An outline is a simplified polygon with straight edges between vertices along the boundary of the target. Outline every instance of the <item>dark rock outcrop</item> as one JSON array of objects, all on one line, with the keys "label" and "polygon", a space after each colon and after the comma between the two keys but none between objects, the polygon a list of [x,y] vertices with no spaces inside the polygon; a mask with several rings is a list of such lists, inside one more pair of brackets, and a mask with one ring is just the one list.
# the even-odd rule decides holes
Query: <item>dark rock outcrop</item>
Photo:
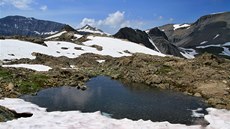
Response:
[{"label": "dark rock outcrop", "polygon": [[125,27],[126,28],[121,28],[114,36],[115,38],[126,39],[132,42],[133,42],[144,45],[145,46],[151,49],[156,50],[157,50],[149,40],[148,34],[146,32],[139,30],[135,30],[131,28]]},{"label": "dark rock outcrop", "polygon": [[30,117],[34,114],[28,113],[17,113],[14,111],[8,109],[2,106],[0,106],[0,122],[5,122],[9,120],[11,120],[22,117]]},{"label": "dark rock outcrop", "polygon": [[73,31],[71,32],[76,32],[76,30],[72,27],[68,25],[65,25],[62,29],[62,31],[67,31],[68,32]]},{"label": "dark rock outcrop", "polygon": [[131,28],[126,27],[121,29],[114,35],[114,37],[122,39],[126,39],[133,42],[144,45],[145,46],[149,48],[160,52],[165,54],[172,55],[180,57],[184,57],[183,56],[180,52],[184,52],[178,48],[178,47],[174,45],[169,42],[167,37],[164,32],[158,29],[159,28],[154,28],[150,30],[149,29],[148,35],[146,32],[139,30],[135,30]]},{"label": "dark rock outcrop", "polygon": [[160,52],[165,54],[172,55],[180,57],[184,57],[183,56],[180,52],[184,52],[181,50],[176,46],[169,42],[167,37],[164,32],[160,30],[156,27],[156,28],[151,29],[148,33],[149,36],[156,46]]}]

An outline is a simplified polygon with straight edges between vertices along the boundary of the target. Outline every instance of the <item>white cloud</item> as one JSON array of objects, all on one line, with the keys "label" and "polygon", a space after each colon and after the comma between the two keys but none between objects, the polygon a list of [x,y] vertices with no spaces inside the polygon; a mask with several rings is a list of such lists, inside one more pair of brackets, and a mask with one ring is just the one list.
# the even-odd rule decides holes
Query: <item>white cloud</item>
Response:
[{"label": "white cloud", "polygon": [[80,26],[83,26],[87,24],[91,26],[98,26],[96,24],[98,23],[94,20],[96,19],[85,18],[81,21]]},{"label": "white cloud", "polygon": [[123,27],[129,27],[131,26],[135,28],[141,28],[142,25],[144,25],[144,22],[140,21],[131,20],[127,20],[125,17],[125,12],[117,11],[115,12],[110,14],[104,19],[97,20],[90,18],[86,18],[82,19],[82,20],[78,27],[81,27],[87,24],[102,29],[111,33],[115,32],[119,29]]},{"label": "white cloud", "polygon": [[124,16],[125,12],[123,12],[117,11],[117,12],[109,14],[108,17],[104,18],[106,19],[98,20],[96,21],[95,19],[87,18],[85,18],[81,21],[80,26],[85,26],[83,25],[89,24],[89,25],[98,27],[99,26],[107,26],[113,28],[120,27],[121,25],[122,24],[126,22]]},{"label": "white cloud", "polygon": [[124,16],[125,12],[123,12],[117,11],[117,12],[110,14],[109,15],[104,21],[105,26],[106,25],[113,26],[113,27],[119,25],[123,22],[124,22]]},{"label": "white cloud", "polygon": [[14,6],[14,7],[22,10],[26,10],[31,9],[30,4],[33,3],[33,0],[1,0],[0,3],[1,6],[6,4]]},{"label": "white cloud", "polygon": [[44,5],[39,8],[43,11],[46,11],[48,9],[47,5]]},{"label": "white cloud", "polygon": [[159,15],[158,20],[162,20],[163,18],[163,16],[160,16]]},{"label": "white cloud", "polygon": [[172,18],[169,19],[170,23],[171,22],[175,20]]}]

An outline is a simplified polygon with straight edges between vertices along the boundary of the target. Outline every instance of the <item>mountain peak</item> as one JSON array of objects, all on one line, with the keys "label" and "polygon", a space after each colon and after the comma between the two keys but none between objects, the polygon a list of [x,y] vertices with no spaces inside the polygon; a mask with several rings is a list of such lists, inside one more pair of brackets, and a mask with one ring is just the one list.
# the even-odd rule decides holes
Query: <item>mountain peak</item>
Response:
[{"label": "mountain peak", "polygon": [[60,31],[65,25],[65,24],[55,22],[51,21],[43,20],[36,19],[32,17],[27,17],[16,15],[14,16],[7,16],[3,18],[0,18],[0,26],[1,30],[0,31],[0,35],[7,36],[19,35],[26,36],[42,36],[51,34],[51,33]]},{"label": "mountain peak", "polygon": [[89,26],[91,25],[87,24],[86,25],[79,29],[77,29],[78,32],[86,34],[94,34],[107,35],[107,34],[102,31],[103,30],[98,29],[95,27]]}]

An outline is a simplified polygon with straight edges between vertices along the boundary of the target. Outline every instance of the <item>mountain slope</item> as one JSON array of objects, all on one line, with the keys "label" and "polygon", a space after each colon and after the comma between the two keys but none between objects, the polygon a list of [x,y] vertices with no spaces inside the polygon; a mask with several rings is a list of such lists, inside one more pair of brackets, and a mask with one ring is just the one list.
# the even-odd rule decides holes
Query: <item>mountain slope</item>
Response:
[{"label": "mountain slope", "polygon": [[148,34],[143,31],[137,29],[135,30],[131,28],[125,27],[126,28],[121,28],[114,36],[115,38],[126,39],[132,42],[133,42],[144,45],[145,46],[151,49],[156,50],[158,49],[155,47],[154,46],[149,40]]},{"label": "mountain slope", "polygon": [[230,42],[230,12],[226,12],[224,13],[212,14],[204,16],[200,18],[195,22],[191,24],[170,24],[158,27],[163,31],[164,31],[168,38],[170,42],[179,47],[181,47],[193,49],[199,54],[206,52],[222,56],[222,55],[230,57],[229,53],[230,45],[228,45],[228,42]]},{"label": "mountain slope", "polygon": [[40,20],[33,18],[29,18],[21,16],[6,16],[8,17],[1,18],[0,21],[0,26],[1,30],[0,31],[0,35],[7,36],[19,35],[24,36],[34,36],[49,35],[53,34],[61,30],[65,25],[60,23],[50,21]]},{"label": "mountain slope", "polygon": [[139,30],[137,29],[135,30],[131,28],[125,27],[126,28],[121,28],[114,36],[115,38],[126,39],[133,42],[146,46],[148,48],[155,50],[164,54],[171,55],[175,56],[188,58],[192,58],[192,56],[185,56],[188,55],[188,54],[174,45],[169,42],[167,37],[164,32],[163,32],[157,28],[150,29],[147,33],[144,31]]},{"label": "mountain slope", "polygon": [[187,56],[183,55],[183,53],[186,54],[183,50],[180,49],[176,46],[170,43],[170,41],[168,41],[168,39],[164,32],[160,30],[156,27],[157,28],[150,29],[148,33],[149,36],[152,42],[153,42],[160,52],[168,55],[172,55],[180,57],[184,57],[188,58]]}]

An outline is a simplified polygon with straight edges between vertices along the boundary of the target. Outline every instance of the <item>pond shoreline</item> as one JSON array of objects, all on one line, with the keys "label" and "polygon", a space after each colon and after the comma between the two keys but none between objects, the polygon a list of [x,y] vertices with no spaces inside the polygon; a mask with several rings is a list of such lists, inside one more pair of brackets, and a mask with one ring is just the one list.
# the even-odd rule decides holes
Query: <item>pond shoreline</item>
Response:
[{"label": "pond shoreline", "polygon": [[[77,58],[71,59],[64,57],[53,57],[41,54],[36,54],[36,59],[32,60],[26,59],[20,59],[9,63],[12,64],[17,64],[21,63],[34,64],[43,64],[51,67],[52,69],[46,72],[39,72],[22,68],[6,68],[0,67],[0,70],[1,98],[8,97],[19,97],[21,94],[34,93],[42,89],[58,86],[77,86],[80,88],[92,77],[103,75],[111,77],[114,79],[130,83],[142,83],[152,87],[158,87],[162,89],[168,89],[182,92],[182,93],[194,96],[202,97],[205,101],[207,103],[217,108],[221,108],[230,109],[230,67],[230,61],[226,59],[220,58],[213,55],[205,54],[192,60],[188,60],[174,57],[161,57],[142,54],[135,54],[129,57],[114,58],[107,56],[103,56],[92,54],[84,54]],[[96,60],[105,60],[105,62],[100,63]]]}]

